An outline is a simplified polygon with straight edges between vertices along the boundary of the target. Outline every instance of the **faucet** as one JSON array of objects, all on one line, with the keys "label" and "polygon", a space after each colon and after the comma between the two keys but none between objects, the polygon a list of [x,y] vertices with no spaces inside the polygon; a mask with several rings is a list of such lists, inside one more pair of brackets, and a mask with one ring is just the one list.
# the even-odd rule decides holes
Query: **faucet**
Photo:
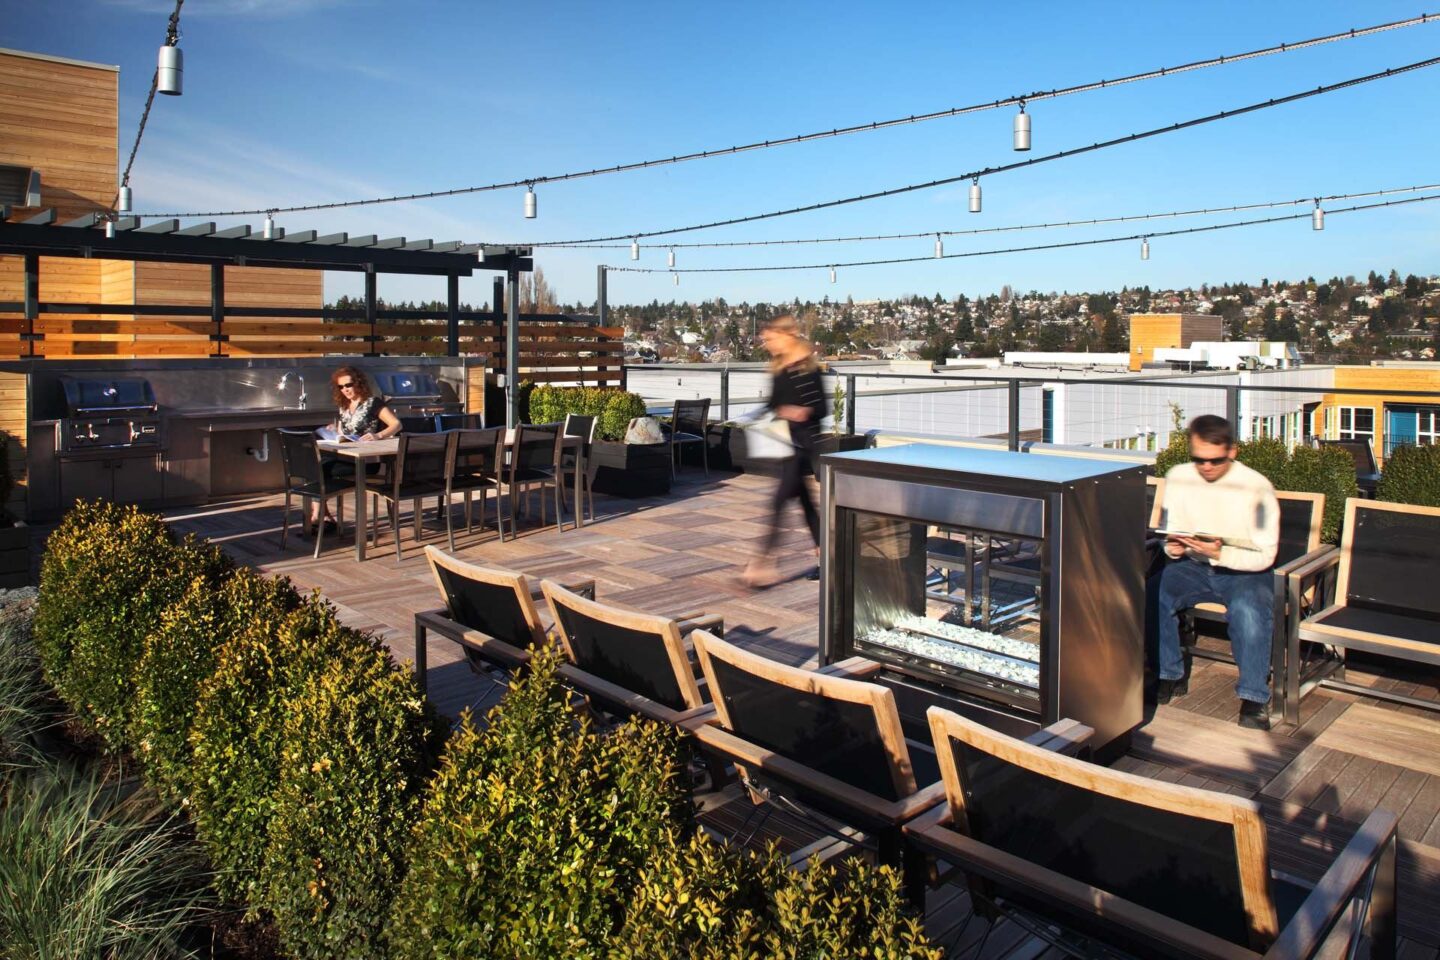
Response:
[{"label": "faucet", "polygon": [[291,371],[284,374],[279,382],[277,389],[283,391],[286,387],[293,376],[298,381],[300,392],[298,399],[298,409],[304,410],[307,406],[307,395],[305,385],[305,381],[303,375],[296,371]]}]

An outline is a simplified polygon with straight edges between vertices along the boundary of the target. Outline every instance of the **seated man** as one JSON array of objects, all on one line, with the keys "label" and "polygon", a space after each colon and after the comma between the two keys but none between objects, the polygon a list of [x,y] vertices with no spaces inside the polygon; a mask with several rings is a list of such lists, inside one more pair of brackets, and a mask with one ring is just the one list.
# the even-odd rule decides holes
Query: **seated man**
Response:
[{"label": "seated man", "polygon": [[1188,677],[1181,647],[1179,613],[1202,602],[1217,602],[1226,606],[1229,636],[1239,676],[1236,692],[1242,702],[1239,723],[1247,728],[1268,729],[1269,677],[1273,632],[1273,588],[1271,572],[1279,540],[1279,508],[1272,484],[1262,474],[1234,460],[1237,450],[1231,424],[1220,416],[1206,415],[1195,418],[1187,428],[1190,462],[1170,469],[1165,478],[1162,529],[1205,536],[1168,535],[1164,549],[1169,560],[1158,575],[1158,678],[1156,701],[1163,704],[1188,690]]}]

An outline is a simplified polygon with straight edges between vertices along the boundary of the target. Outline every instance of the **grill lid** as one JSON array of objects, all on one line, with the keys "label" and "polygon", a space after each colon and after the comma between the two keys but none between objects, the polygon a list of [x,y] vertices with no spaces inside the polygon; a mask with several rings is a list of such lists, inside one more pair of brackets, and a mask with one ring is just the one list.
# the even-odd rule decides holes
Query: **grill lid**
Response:
[{"label": "grill lid", "polygon": [[392,372],[378,372],[373,375],[380,392],[389,398],[398,399],[416,398],[425,399],[438,399],[441,394],[438,382],[433,375],[414,371],[394,371]]},{"label": "grill lid", "polygon": [[157,406],[153,390],[148,380],[143,378],[111,378],[63,377],[62,382],[69,417],[89,413],[110,413],[118,411],[142,411],[155,412]]}]

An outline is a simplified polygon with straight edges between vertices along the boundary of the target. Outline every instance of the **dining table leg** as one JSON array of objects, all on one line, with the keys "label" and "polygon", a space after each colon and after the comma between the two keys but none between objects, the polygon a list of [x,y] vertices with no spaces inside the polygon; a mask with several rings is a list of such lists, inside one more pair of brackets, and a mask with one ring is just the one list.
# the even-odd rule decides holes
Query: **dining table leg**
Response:
[{"label": "dining table leg", "polygon": [[357,457],[355,461],[356,465],[355,488],[355,545],[357,562],[365,561],[366,543],[369,530],[368,505],[368,485],[366,481],[367,474],[366,470],[367,462],[366,458]]}]

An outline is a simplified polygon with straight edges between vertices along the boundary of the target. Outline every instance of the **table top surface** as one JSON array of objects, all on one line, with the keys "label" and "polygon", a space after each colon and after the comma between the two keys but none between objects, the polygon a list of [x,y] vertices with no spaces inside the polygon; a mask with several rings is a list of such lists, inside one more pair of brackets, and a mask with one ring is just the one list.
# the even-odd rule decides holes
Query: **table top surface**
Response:
[{"label": "table top surface", "polygon": [[[317,445],[321,450],[354,459],[368,459],[398,456],[399,436],[386,439],[367,441],[343,441],[317,440]],[[579,446],[584,438],[575,436],[563,438],[563,446]],[[505,442],[511,445],[514,441],[514,429],[506,430]],[[435,434],[424,434],[428,436]]]}]

